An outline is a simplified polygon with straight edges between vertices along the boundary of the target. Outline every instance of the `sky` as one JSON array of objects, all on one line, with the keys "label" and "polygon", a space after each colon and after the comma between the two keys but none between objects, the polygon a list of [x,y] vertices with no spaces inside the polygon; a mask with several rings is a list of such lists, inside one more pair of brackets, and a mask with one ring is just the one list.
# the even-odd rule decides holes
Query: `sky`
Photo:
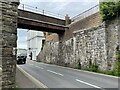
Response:
[{"label": "sky", "polygon": [[[46,14],[47,14],[51,15],[55,17],[57,16],[57,17],[59,16],[60,18],[64,18],[64,17],[67,13],[70,17],[71,18],[77,15],[90,8],[98,4],[98,0],[20,0],[20,4],[21,3],[19,7],[20,8],[22,8],[22,4],[25,4],[25,8],[28,9],[29,7],[29,10],[35,11],[36,6],[40,12],[41,10],[41,13],[44,9],[45,13]],[[16,48],[23,48],[27,49],[27,30],[19,29],[18,30],[18,38],[17,45],[18,47]]]}]

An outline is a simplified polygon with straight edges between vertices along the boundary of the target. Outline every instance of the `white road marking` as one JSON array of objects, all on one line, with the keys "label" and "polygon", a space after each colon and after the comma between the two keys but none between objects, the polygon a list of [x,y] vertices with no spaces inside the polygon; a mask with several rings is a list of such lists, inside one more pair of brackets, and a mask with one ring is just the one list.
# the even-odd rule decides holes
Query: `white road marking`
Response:
[{"label": "white road marking", "polygon": [[91,86],[95,88],[103,89],[101,87],[88,83],[78,79],[75,80],[77,81],[84,84]]},{"label": "white road marking", "polygon": [[34,66],[41,69],[45,69],[43,68],[38,66]]},{"label": "white road marking", "polygon": [[34,65],[36,67],[41,69],[45,69],[44,68],[37,66],[36,66],[33,64],[28,64],[30,65]]},{"label": "white road marking", "polygon": [[59,73],[49,70],[46,71],[50,72],[61,76],[65,76],[63,74]]},{"label": "white road marking", "polygon": [[32,65],[34,64],[30,64],[28,65]]}]

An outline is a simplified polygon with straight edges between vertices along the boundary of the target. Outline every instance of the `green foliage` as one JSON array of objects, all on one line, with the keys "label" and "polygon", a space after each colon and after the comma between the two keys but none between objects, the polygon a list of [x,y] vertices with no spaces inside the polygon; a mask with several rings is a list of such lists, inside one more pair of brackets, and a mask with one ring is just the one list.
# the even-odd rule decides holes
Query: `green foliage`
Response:
[{"label": "green foliage", "polygon": [[80,69],[81,69],[81,64],[79,62],[77,68]]},{"label": "green foliage", "polygon": [[106,70],[108,71],[104,71],[98,70],[97,73],[100,73],[109,75],[113,75],[114,77],[114,72],[109,70],[110,71]]},{"label": "green foliage", "polygon": [[89,60],[89,68],[86,69],[86,70],[94,72],[97,72],[98,70],[98,65],[96,63],[96,59],[93,64],[91,60]]},{"label": "green foliage", "polygon": [[100,11],[101,17],[103,21],[111,20],[115,18],[120,15],[120,1],[116,2],[104,2],[100,3]]},{"label": "green foliage", "polygon": [[96,59],[92,64],[92,60],[90,58],[89,63],[89,67],[84,69],[85,70],[94,72],[98,72],[98,64],[97,66]]},{"label": "green foliage", "polygon": [[[117,51],[115,64],[114,67],[114,69],[113,70],[109,70],[105,71],[99,70],[98,66],[96,62],[96,61],[95,59],[93,64],[91,58],[89,61],[89,67],[84,69],[85,70],[99,73],[108,74],[106,75],[120,76],[120,51]],[[77,69],[81,69],[80,59],[79,61],[78,59],[78,61],[75,68]]]},{"label": "green foliage", "polygon": [[96,72],[98,71],[98,66],[94,64],[92,64],[90,68],[91,71]]},{"label": "green foliage", "polygon": [[77,69],[81,69],[81,67],[80,58],[77,62],[75,69],[76,68]]},{"label": "green foliage", "polygon": [[114,67],[114,71],[113,69],[114,72],[115,77],[116,76],[120,76],[120,51],[118,51],[116,55],[116,59]]},{"label": "green foliage", "polygon": [[118,59],[119,61],[120,59],[120,51],[118,55],[117,53],[117,61],[115,63],[114,70],[110,70],[104,71],[98,69],[98,65],[96,63],[96,59],[93,64],[91,61],[90,59],[89,61],[89,68],[85,69],[85,70],[94,72],[99,73],[107,74],[107,75],[120,76],[120,61],[118,63]]}]

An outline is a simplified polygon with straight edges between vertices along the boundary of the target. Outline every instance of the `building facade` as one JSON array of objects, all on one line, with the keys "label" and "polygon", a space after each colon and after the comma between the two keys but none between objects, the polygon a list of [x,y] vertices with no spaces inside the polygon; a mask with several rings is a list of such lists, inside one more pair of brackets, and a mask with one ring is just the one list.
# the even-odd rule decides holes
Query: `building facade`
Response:
[{"label": "building facade", "polygon": [[36,57],[39,53],[41,51],[42,45],[45,39],[44,37],[44,33],[43,32],[37,31],[28,30],[27,33],[27,58],[32,60],[36,60]]}]

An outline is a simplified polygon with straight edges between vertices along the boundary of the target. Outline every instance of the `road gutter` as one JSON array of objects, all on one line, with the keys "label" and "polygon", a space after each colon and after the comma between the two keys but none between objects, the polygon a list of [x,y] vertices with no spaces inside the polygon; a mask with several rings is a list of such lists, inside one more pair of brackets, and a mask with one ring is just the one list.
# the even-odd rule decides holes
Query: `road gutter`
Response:
[{"label": "road gutter", "polygon": [[[79,71],[80,73],[80,71],[83,72],[89,73],[93,74],[98,75],[109,77],[119,79],[119,77],[110,75],[99,73],[92,72],[83,70],[71,68],[69,67],[60,66],[51,64],[48,64],[40,62],[41,63],[37,62],[35,63],[41,64],[53,66],[55,66],[68,69],[71,70]],[[31,62],[36,62],[34,61],[33,61]]]}]

